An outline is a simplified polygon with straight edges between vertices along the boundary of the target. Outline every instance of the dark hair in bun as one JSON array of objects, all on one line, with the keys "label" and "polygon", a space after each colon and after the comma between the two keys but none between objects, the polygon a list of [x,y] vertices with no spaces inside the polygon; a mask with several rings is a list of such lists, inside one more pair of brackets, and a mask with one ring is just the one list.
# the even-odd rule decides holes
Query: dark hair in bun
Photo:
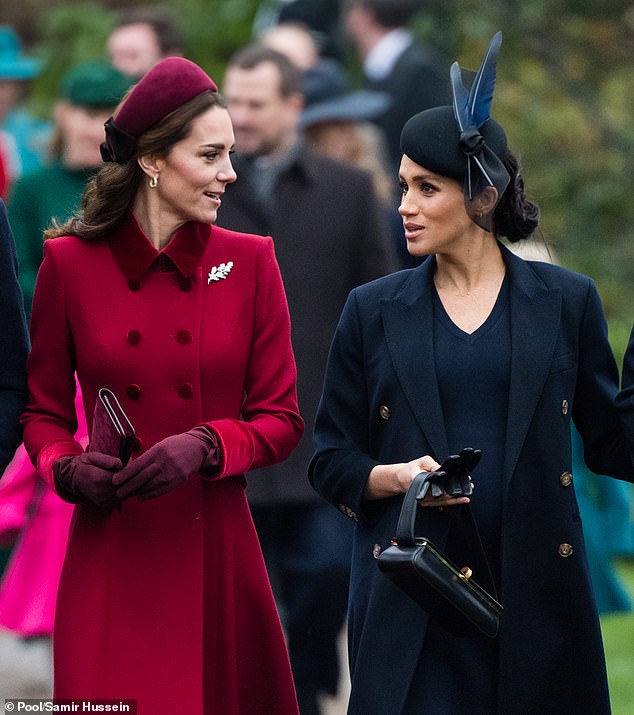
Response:
[{"label": "dark hair in bun", "polygon": [[527,198],[525,194],[524,183],[517,158],[507,149],[501,158],[511,178],[507,187],[497,205],[494,214],[494,224],[496,236],[503,236],[513,243],[528,238],[538,228],[540,217],[540,210],[537,204]]}]

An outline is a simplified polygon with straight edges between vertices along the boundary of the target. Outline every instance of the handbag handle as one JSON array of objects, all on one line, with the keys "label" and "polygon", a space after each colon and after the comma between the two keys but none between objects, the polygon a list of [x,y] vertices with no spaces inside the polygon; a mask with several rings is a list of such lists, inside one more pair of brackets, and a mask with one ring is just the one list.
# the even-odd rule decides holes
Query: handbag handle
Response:
[{"label": "handbag handle", "polygon": [[420,472],[412,481],[405,495],[397,525],[395,540],[402,546],[413,546],[415,543],[415,525],[418,503],[417,496],[422,489],[425,482],[429,480],[434,474],[434,472]]},{"label": "handbag handle", "polygon": [[[477,525],[468,504],[449,507],[458,511],[458,517],[461,521],[464,528],[470,553],[470,558],[473,562],[474,570],[478,571],[480,584],[497,599],[495,584],[490,566],[484,550]],[[398,545],[403,547],[416,545],[415,526],[418,505],[418,497],[426,482],[435,478],[438,472],[422,472],[415,476],[406,492],[397,524],[395,539]]]}]

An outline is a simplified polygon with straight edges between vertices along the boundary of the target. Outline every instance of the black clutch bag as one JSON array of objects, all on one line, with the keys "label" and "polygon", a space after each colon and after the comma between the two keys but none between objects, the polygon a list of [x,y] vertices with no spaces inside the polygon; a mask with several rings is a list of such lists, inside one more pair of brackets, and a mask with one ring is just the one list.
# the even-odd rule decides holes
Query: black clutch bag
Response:
[{"label": "black clutch bag", "polygon": [[100,388],[94,411],[93,422],[88,450],[98,452],[119,458],[124,465],[128,462],[135,444],[135,431],[130,421],[113,392],[106,388]]},{"label": "black clutch bag", "polygon": [[[464,541],[471,561],[470,566],[459,567],[425,538],[414,536],[418,498],[426,491],[425,485],[434,473],[421,473],[414,479],[405,496],[398,523],[396,536],[391,546],[382,552],[378,560],[380,570],[445,628],[456,635],[465,636],[482,635],[495,638],[499,628],[499,619],[503,609],[496,599],[495,588],[476,525],[468,505],[449,507],[459,521],[451,526],[463,530]],[[475,581],[476,576],[482,585]]]}]

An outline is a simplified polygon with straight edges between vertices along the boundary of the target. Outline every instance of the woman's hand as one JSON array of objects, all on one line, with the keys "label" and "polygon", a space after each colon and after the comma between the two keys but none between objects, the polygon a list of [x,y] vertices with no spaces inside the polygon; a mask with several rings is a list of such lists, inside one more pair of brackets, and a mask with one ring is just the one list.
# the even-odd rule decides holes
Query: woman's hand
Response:
[{"label": "woman's hand", "polygon": [[78,455],[70,455],[57,459],[52,466],[56,487],[59,495],[64,499],[73,503],[77,503],[87,499],[108,512],[119,505],[121,500],[116,493],[117,488],[113,482],[114,474],[123,467],[119,458],[97,452],[85,452]]},{"label": "woman's hand", "polygon": [[142,500],[152,499],[168,492],[186,481],[192,475],[211,463],[217,464],[218,447],[215,439],[210,431],[200,427],[184,433],[168,437],[157,443],[137,458],[131,461],[114,477],[113,482],[117,490],[116,494],[122,500],[135,496]]},{"label": "woman's hand", "polygon": [[[385,498],[406,492],[414,478],[421,472],[432,472],[437,470],[441,465],[428,454],[409,462],[374,466],[369,475],[364,496],[369,500]],[[418,500],[421,506],[443,507],[469,503],[469,497],[451,497],[444,492],[442,496],[435,498],[431,496],[431,489],[423,500]]]},{"label": "woman's hand", "polygon": [[398,494],[405,493],[416,475],[424,471],[435,471],[440,465],[432,457],[426,455],[406,463],[401,463],[378,465],[371,470],[366,484],[365,499],[378,499],[390,497]]}]

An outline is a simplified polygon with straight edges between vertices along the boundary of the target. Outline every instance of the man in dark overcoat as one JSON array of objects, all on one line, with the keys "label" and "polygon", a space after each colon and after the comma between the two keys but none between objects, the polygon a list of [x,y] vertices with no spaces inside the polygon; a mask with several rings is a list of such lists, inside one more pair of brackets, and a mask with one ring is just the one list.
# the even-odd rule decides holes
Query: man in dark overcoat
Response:
[{"label": "man in dark overcoat", "polygon": [[305,435],[297,449],[285,463],[250,474],[247,492],[288,635],[291,658],[302,715],[319,712],[318,693],[336,691],[339,674],[336,641],[345,617],[351,537],[348,521],[319,500],[307,481],[306,470],[312,451],[311,440],[313,420],[320,395],[329,345],[348,291],[354,287],[397,268],[390,235],[380,215],[370,176],[359,170],[317,155],[305,147],[297,128],[302,105],[299,70],[283,55],[267,48],[248,47],[231,60],[223,88],[234,125],[237,152],[234,163],[238,178],[225,194],[217,222],[223,227],[273,236],[291,314],[293,343],[298,371],[299,407],[306,424]]},{"label": "man in dark overcoat", "polygon": [[384,132],[393,170],[397,172],[401,157],[400,134],[404,124],[413,115],[425,109],[450,103],[449,64],[436,50],[423,44],[416,39],[408,24],[421,7],[421,0],[344,0],[342,7],[342,23],[363,65],[363,74],[367,88],[387,93],[391,100],[387,109],[373,120]]}]

